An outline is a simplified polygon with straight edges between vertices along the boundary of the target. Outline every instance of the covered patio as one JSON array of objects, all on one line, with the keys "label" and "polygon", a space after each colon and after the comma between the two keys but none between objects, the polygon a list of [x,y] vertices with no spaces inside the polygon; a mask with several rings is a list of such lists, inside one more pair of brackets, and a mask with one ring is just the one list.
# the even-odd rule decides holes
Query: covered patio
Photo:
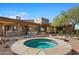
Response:
[{"label": "covered patio", "polygon": [[4,17],[0,17],[0,29],[1,27],[0,31],[0,35],[7,36],[14,36],[18,35],[16,36],[20,35],[24,35],[37,34],[41,32],[46,32],[46,27],[49,25],[43,24],[39,24],[31,22],[25,21],[26,20],[13,19]]}]

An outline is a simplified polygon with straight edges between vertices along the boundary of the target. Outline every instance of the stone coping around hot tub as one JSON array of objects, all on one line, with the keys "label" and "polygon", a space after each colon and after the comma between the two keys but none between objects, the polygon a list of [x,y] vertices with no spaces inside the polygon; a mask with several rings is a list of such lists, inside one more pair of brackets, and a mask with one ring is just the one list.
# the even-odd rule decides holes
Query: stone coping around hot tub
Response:
[{"label": "stone coping around hot tub", "polygon": [[[71,46],[66,42],[62,41],[64,40],[55,39],[47,37],[43,37],[44,38],[56,41],[58,44],[55,48],[48,48],[44,49],[36,48],[32,48],[24,45],[24,42],[31,39],[35,39],[36,38],[32,38],[21,40],[20,40],[14,43],[11,47],[11,51],[16,54],[21,55],[39,55],[39,54],[43,55],[41,54],[46,55],[64,55],[68,53],[72,50]],[[42,38],[42,37],[38,37],[41,38]]]}]

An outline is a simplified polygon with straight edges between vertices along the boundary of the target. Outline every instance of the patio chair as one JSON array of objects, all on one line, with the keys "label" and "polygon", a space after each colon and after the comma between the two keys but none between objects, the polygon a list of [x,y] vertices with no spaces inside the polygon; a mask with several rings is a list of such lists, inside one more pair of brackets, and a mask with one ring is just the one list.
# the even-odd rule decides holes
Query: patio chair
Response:
[{"label": "patio chair", "polygon": [[69,42],[70,40],[67,38],[64,39],[65,42]]}]

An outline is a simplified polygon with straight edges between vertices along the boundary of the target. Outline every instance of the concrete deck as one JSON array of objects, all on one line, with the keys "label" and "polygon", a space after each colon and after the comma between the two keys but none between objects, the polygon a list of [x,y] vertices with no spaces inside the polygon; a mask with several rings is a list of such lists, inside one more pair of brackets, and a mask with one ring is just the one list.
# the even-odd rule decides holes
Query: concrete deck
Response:
[{"label": "concrete deck", "polygon": [[[46,39],[49,38],[48,39],[56,41],[58,44],[57,46],[53,48],[41,49],[35,48],[31,48],[27,46],[26,47],[23,43],[26,41],[31,39],[31,38],[23,40],[19,40],[19,41],[15,43],[11,46],[11,50],[16,54],[23,55],[37,55],[41,54],[46,55],[64,55],[70,52],[71,52],[72,48],[67,42],[65,42],[62,40],[50,38],[49,37],[45,37]],[[33,39],[33,38],[32,37],[32,39]]]},{"label": "concrete deck", "polygon": [[[14,39],[19,39],[23,40],[25,38],[30,38],[25,35],[22,36],[12,37],[5,37],[10,41],[6,42],[6,44],[2,44],[2,46],[0,43],[0,55],[14,55],[14,53],[12,53],[11,48],[10,50],[11,45],[17,41]],[[73,50],[72,50],[71,54],[74,55],[79,55],[79,40],[72,38],[69,36],[70,37],[65,37],[71,41],[67,42],[71,45]],[[7,43],[10,47],[6,48],[5,47],[5,46]],[[44,50],[43,52],[42,50],[40,54],[43,54]],[[31,35],[31,37],[32,37],[32,36]]]}]

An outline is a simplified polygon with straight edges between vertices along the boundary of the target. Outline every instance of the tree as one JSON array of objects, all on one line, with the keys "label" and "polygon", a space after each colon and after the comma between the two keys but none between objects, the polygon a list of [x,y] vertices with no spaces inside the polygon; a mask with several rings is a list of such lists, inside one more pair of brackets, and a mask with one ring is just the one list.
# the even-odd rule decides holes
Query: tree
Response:
[{"label": "tree", "polygon": [[75,26],[75,25],[79,23],[79,6],[75,6],[77,7],[70,8],[69,10],[65,11],[63,11],[53,19],[51,26],[57,26],[55,27],[59,26],[72,25],[74,30]]},{"label": "tree", "polygon": [[70,16],[68,22],[70,22],[73,26],[74,28],[76,24],[79,23],[79,6],[76,7],[72,8],[71,7],[68,11],[69,15]]},{"label": "tree", "polygon": [[61,18],[60,20],[59,16],[56,16],[53,20],[51,24],[51,26],[59,26],[60,22],[61,24]]},{"label": "tree", "polygon": [[60,14],[53,19],[52,26],[61,26],[69,24],[68,23],[68,21],[67,21],[69,18],[69,14],[64,11],[63,10]]},{"label": "tree", "polygon": [[53,19],[52,26],[56,26],[65,25],[72,24],[74,28],[75,26],[75,24],[79,23],[79,6],[71,8],[67,11],[63,11],[57,16]]}]

